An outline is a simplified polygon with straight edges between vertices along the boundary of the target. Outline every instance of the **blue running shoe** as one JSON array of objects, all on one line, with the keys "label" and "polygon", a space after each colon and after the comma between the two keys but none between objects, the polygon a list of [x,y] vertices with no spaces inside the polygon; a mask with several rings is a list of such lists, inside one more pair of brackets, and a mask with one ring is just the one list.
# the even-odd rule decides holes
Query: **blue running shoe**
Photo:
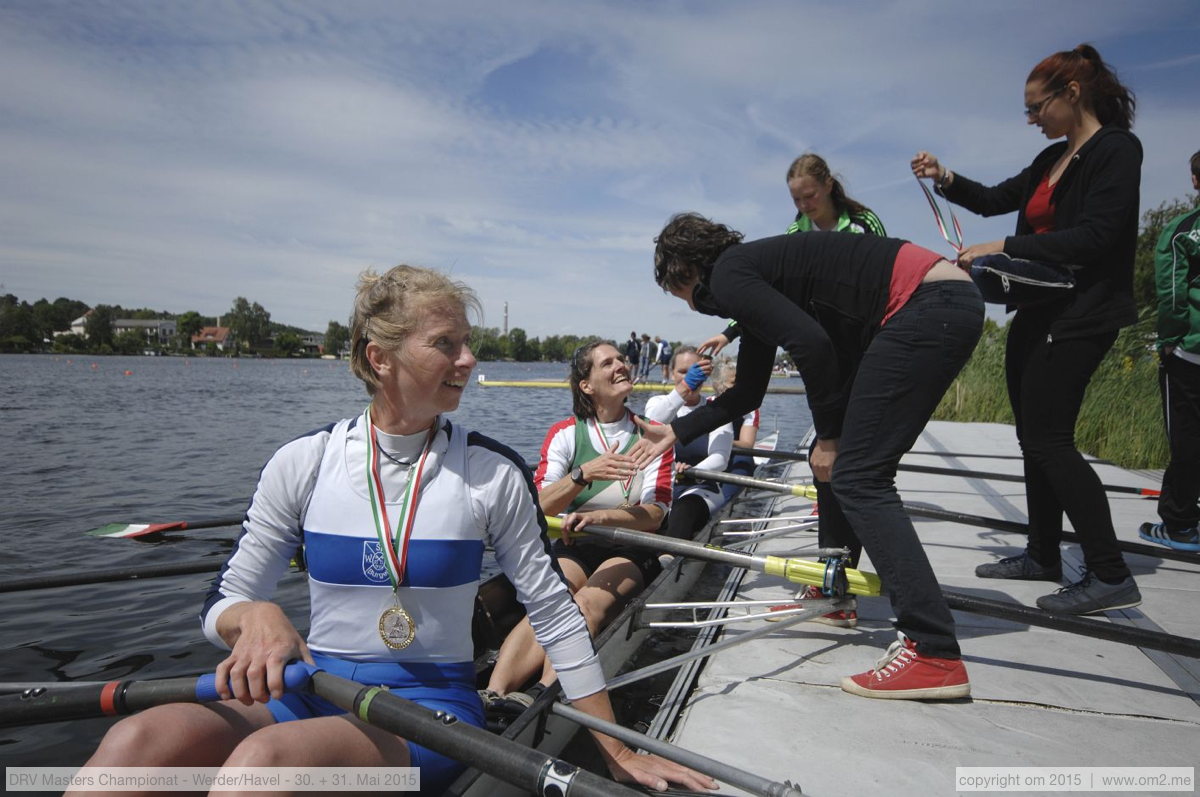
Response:
[{"label": "blue running shoe", "polygon": [[1155,523],[1147,522],[1142,524],[1139,530],[1139,538],[1177,550],[1186,551],[1200,551],[1200,528],[1195,527],[1175,532],[1168,530],[1163,523]]}]

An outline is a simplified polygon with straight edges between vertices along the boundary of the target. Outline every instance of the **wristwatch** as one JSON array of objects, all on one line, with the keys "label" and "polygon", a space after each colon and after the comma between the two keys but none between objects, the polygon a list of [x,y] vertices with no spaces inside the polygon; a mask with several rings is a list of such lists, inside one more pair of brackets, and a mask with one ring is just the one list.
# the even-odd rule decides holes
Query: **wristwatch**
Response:
[{"label": "wristwatch", "polygon": [[570,471],[570,479],[576,484],[586,489],[590,487],[592,483],[585,479],[583,469],[580,465]]}]

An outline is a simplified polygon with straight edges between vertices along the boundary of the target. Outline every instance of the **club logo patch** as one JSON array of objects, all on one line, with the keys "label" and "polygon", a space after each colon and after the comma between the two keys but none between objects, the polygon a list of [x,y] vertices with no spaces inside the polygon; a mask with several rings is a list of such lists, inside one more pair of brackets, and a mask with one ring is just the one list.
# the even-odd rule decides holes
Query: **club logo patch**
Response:
[{"label": "club logo patch", "polygon": [[381,583],[388,583],[390,579],[386,566],[384,553],[379,542],[366,540],[363,542],[362,559],[362,570],[365,577],[372,582]]}]

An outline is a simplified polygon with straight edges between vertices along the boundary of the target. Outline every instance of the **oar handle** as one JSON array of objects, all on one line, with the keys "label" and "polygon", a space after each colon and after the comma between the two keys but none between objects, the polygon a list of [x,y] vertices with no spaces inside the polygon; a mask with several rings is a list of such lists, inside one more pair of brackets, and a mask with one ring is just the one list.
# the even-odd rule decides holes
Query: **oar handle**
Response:
[{"label": "oar handle", "polygon": [[[286,692],[296,692],[307,688],[313,673],[318,669],[304,662],[293,662],[284,667],[284,684]],[[215,673],[200,675],[196,680],[195,693],[195,702],[210,702],[222,699],[216,688],[216,677]]]}]

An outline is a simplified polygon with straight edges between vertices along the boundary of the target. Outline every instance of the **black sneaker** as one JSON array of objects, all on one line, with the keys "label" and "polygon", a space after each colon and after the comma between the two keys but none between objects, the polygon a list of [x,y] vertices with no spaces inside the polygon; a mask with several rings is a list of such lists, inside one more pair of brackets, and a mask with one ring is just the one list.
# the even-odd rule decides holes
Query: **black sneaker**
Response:
[{"label": "black sneaker", "polygon": [[1174,549],[1184,551],[1200,551],[1200,528],[1195,527],[1179,531],[1169,531],[1163,523],[1146,522],[1142,524],[1139,530],[1139,538]]},{"label": "black sneaker", "polygon": [[1128,576],[1117,584],[1108,584],[1095,577],[1091,572],[1085,571],[1081,580],[1062,588],[1050,595],[1039,597],[1036,602],[1039,608],[1052,613],[1076,615],[1094,614],[1106,611],[1133,607],[1141,604],[1141,595],[1132,576]]},{"label": "black sneaker", "polygon": [[1062,574],[1061,563],[1051,567],[1044,567],[1032,559],[1026,551],[1018,555],[1001,559],[997,562],[988,563],[977,566],[975,575],[981,578],[1031,580],[1060,581]]}]

